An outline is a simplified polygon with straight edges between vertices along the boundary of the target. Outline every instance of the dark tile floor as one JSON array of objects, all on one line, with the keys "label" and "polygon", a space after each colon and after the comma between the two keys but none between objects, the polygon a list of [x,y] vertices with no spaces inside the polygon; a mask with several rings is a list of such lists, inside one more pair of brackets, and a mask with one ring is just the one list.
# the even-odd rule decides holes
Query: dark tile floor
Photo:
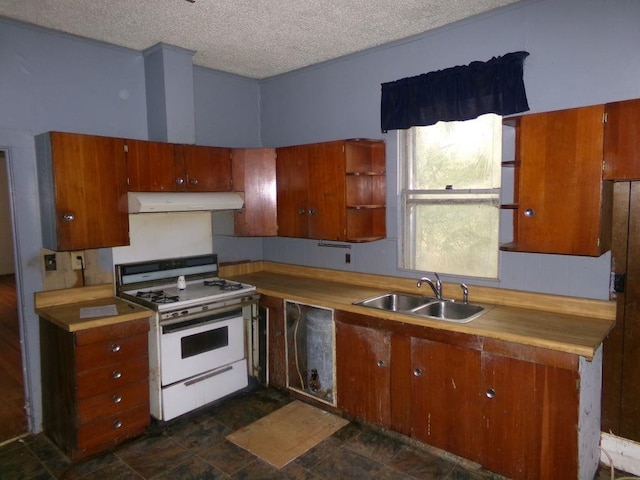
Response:
[{"label": "dark tile floor", "polygon": [[280,470],[276,469],[250,453],[225,440],[225,436],[239,428],[245,426],[288,403],[290,398],[272,389],[259,389],[224,400],[215,405],[164,424],[153,424],[144,436],[126,443],[111,451],[73,465],[43,434],[29,436],[0,447],[0,480],[37,479],[116,479],[120,480],[137,479],[171,480],[214,479],[254,480],[287,479],[297,480],[344,479],[408,480],[415,479],[481,480],[501,478],[454,457],[441,456],[425,447],[416,445],[399,437],[352,422]]}]

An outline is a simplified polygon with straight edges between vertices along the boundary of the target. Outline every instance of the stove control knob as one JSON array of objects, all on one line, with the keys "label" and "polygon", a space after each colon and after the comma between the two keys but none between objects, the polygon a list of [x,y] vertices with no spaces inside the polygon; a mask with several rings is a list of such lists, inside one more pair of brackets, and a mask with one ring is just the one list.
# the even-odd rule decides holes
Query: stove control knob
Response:
[{"label": "stove control knob", "polygon": [[206,311],[210,308],[209,307],[208,305],[204,305],[202,308],[202,311]]},{"label": "stove control knob", "polygon": [[175,317],[179,316],[179,313],[178,312],[174,312],[170,315],[173,317]]}]

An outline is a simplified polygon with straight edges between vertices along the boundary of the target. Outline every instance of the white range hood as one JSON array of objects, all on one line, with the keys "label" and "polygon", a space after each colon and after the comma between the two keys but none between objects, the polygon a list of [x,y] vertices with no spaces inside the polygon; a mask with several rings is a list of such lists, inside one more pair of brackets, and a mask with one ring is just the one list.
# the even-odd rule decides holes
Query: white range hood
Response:
[{"label": "white range hood", "polygon": [[243,204],[243,200],[241,196],[233,192],[129,192],[128,197],[129,213],[154,213],[177,212],[202,211],[227,210],[234,210],[242,208]]}]

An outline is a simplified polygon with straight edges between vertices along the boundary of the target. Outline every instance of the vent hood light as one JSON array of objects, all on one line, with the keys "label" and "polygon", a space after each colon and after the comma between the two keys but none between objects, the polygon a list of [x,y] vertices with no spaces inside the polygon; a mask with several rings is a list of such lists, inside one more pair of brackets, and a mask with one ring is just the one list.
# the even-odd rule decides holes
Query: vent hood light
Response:
[{"label": "vent hood light", "polygon": [[128,197],[129,213],[152,213],[175,212],[203,211],[224,210],[233,210],[242,208],[243,204],[243,199],[237,193],[231,192],[129,192]]}]

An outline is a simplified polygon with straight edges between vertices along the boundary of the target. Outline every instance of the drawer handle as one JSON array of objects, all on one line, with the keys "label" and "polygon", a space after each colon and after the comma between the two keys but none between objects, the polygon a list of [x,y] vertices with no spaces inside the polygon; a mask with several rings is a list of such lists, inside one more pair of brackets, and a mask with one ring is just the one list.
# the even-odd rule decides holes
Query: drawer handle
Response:
[{"label": "drawer handle", "polygon": [[121,350],[121,346],[118,344],[112,344],[110,349],[111,351],[111,352],[115,353]]},{"label": "drawer handle", "polygon": [[379,367],[383,367],[385,366],[385,362],[382,360],[378,360],[376,364]]},{"label": "drawer handle", "polygon": [[113,427],[116,429],[118,429],[122,427],[122,422],[119,420],[117,420],[113,422]]},{"label": "drawer handle", "polygon": [[121,371],[117,370],[114,370],[112,373],[112,378],[114,379],[118,379],[122,377],[122,375]]},{"label": "drawer handle", "polygon": [[122,396],[117,394],[113,396],[113,403],[117,404],[121,402],[122,400]]},{"label": "drawer handle", "polygon": [[495,390],[491,388],[488,388],[486,392],[486,396],[491,399],[495,398],[496,394]]}]

